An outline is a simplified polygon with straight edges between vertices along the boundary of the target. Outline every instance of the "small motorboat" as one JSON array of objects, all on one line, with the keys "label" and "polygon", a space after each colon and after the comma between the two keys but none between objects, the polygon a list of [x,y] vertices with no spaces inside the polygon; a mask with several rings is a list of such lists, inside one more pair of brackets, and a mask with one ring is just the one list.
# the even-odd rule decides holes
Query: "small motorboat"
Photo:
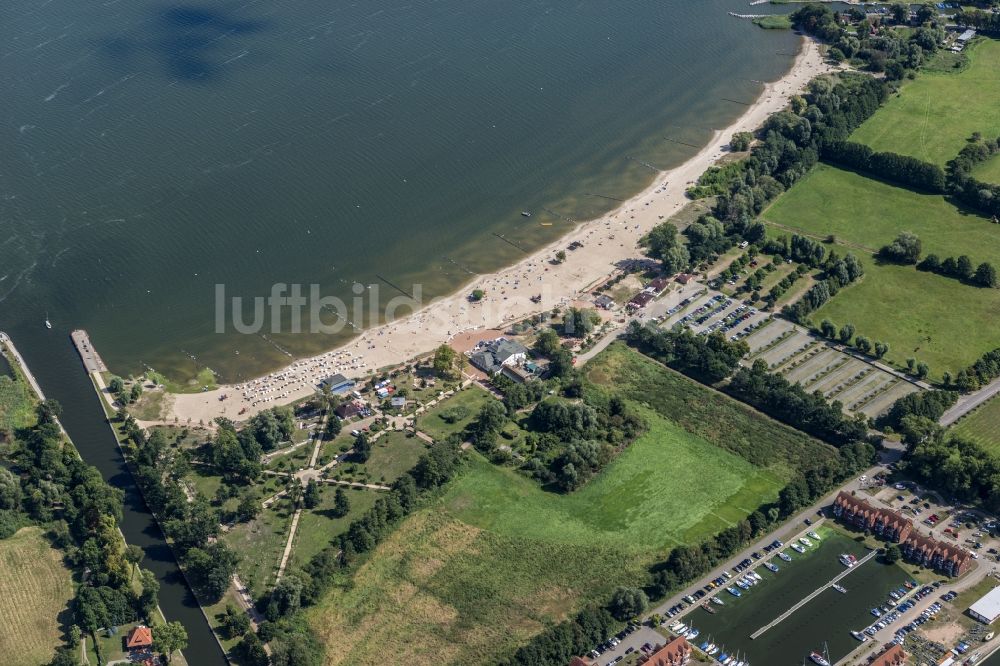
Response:
[{"label": "small motorboat", "polygon": [[46,316],[44,322],[46,328],[48,329],[52,329],[52,324],[48,317],[48,315],[46,312]]},{"label": "small motorboat", "polygon": [[783,561],[790,562],[792,561],[792,558],[786,553],[782,551],[778,553],[778,557],[780,557]]},{"label": "small motorboat", "polygon": [[791,543],[791,548],[800,554],[805,553],[805,548],[799,544],[793,543],[792,545]]},{"label": "small motorboat", "polygon": [[835,590],[843,594],[846,594],[847,592],[846,588],[836,583],[835,583],[830,586]]},{"label": "small motorboat", "polygon": [[860,632],[853,630],[849,631],[853,637],[860,642],[864,642],[868,640],[868,636]]},{"label": "small motorboat", "polygon": [[712,598],[711,596],[711,602],[716,604],[719,605],[725,605],[725,602],[717,596],[713,596]]},{"label": "small motorboat", "polygon": [[776,573],[779,571],[779,567],[774,564],[771,562],[766,562],[764,566],[774,573]]},{"label": "small motorboat", "polygon": [[528,218],[532,217],[532,213],[528,211],[522,211],[521,214],[521,216]]}]

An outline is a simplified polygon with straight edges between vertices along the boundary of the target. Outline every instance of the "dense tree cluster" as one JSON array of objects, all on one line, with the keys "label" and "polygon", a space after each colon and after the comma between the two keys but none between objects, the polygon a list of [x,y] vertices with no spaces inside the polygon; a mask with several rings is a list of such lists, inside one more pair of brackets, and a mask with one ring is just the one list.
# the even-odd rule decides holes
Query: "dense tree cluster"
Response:
[{"label": "dense tree cluster", "polygon": [[986,353],[968,368],[960,371],[954,379],[954,387],[961,391],[975,391],[1000,376],[1000,347]]},{"label": "dense tree cluster", "polygon": [[750,350],[744,341],[729,341],[720,331],[706,336],[700,336],[683,327],[665,330],[650,326],[644,326],[633,320],[629,325],[624,335],[625,342],[651,357],[667,365],[706,383],[715,383],[731,375],[738,365],[741,358]]},{"label": "dense tree cluster", "polygon": [[588,607],[581,611],[573,618],[548,628],[531,639],[529,643],[521,647],[507,660],[500,663],[504,666],[566,666],[574,657],[584,654],[613,634],[616,626],[615,620],[605,608]]},{"label": "dense tree cluster", "polygon": [[[809,4],[792,13],[791,20],[794,26],[806,32],[817,36],[830,43],[830,56],[838,60],[848,59],[858,66],[874,72],[884,72],[887,80],[894,81],[903,79],[909,73],[919,68],[928,56],[936,52],[944,38],[943,27],[930,24],[935,14],[932,6],[919,7],[916,13],[917,29],[906,32],[891,29],[884,25],[882,17],[870,16],[854,7],[846,14],[832,11],[825,5]],[[898,22],[908,22],[908,16],[902,21],[901,11],[892,16]],[[849,30],[845,23],[856,23],[853,29]]]},{"label": "dense tree cluster", "polygon": [[964,7],[953,16],[953,20],[957,25],[968,28],[972,28],[987,33],[995,34],[1000,33],[1000,16],[992,11],[986,11],[972,7]]},{"label": "dense tree cluster", "polygon": [[892,242],[879,249],[877,256],[881,260],[902,264],[916,264],[921,256],[922,248],[922,244],[918,236],[910,232],[903,231]]},{"label": "dense tree cluster", "polygon": [[238,556],[223,542],[215,540],[220,528],[220,511],[211,505],[208,499],[199,495],[190,503],[179,481],[187,468],[187,460],[170,446],[162,430],[155,430],[147,436],[142,429],[125,426],[129,436],[128,447],[129,459],[133,463],[136,480],[149,507],[157,517],[166,536],[171,539],[173,548],[191,584],[205,602],[214,603],[225,593],[238,562]]},{"label": "dense tree cluster", "polygon": [[964,146],[957,157],[947,164],[950,193],[960,202],[993,217],[995,222],[1000,212],[1000,185],[980,181],[971,175],[977,165],[989,159],[1000,150],[1000,140],[994,139],[985,140],[977,134]]},{"label": "dense tree cluster", "polygon": [[925,162],[919,159],[890,152],[874,152],[869,146],[855,142],[845,141],[833,143],[825,147],[823,154],[824,160],[855,170],[871,174],[881,179],[891,181],[912,188],[931,193],[944,193],[946,189],[945,171],[938,165]]},{"label": "dense tree cluster", "polygon": [[613,459],[615,453],[628,445],[645,430],[645,422],[617,395],[606,399],[604,395],[596,392],[586,392],[583,403],[556,399],[546,399],[536,405],[529,420],[531,430],[526,440],[531,453],[520,469],[553,489],[562,492],[569,492],[583,485]]},{"label": "dense tree cluster", "polygon": [[895,429],[900,427],[905,418],[915,416],[926,418],[935,422],[958,400],[958,394],[952,391],[932,390],[930,391],[919,391],[908,394],[896,400],[888,412],[880,420],[880,426],[889,426]]},{"label": "dense tree cluster", "polygon": [[865,439],[867,428],[863,418],[851,419],[844,415],[840,401],[828,402],[820,392],[808,393],[798,384],[789,382],[783,375],[770,373],[766,363],[758,358],[751,368],[741,367],[725,388],[726,392],[779,420],[837,446]]},{"label": "dense tree cluster", "polygon": [[[84,462],[70,442],[66,441],[55,419],[61,411],[57,402],[46,401],[38,406],[38,423],[33,427],[18,430],[3,452],[4,463],[0,468],[0,538],[7,538],[23,525],[34,524],[47,528],[52,542],[64,552],[68,561],[78,570],[87,572],[76,589],[76,596],[72,603],[73,621],[86,632],[139,620],[151,621],[159,586],[153,574],[145,570],[140,571],[141,593],[133,585],[134,573],[143,556],[142,549],[125,544],[117,527],[122,515],[123,492],[106,484],[98,471]],[[79,655],[79,629],[75,629],[78,640],[72,646],[74,657]]]},{"label": "dense tree cluster", "polygon": [[971,502],[982,506],[989,511],[1000,511],[1000,460],[976,443],[938,431],[929,435],[913,447],[906,464],[907,471],[927,486],[944,492],[949,497],[965,502]]},{"label": "dense tree cluster", "polygon": [[568,374],[573,369],[573,355],[562,343],[556,331],[550,328],[546,328],[537,337],[533,347],[534,351],[549,360],[548,372],[551,377],[562,377]]},{"label": "dense tree cluster", "polygon": [[823,275],[798,301],[783,308],[782,313],[791,320],[803,323],[807,320],[809,314],[823,305],[842,288],[863,277],[863,269],[860,263],[854,255],[850,254],[840,257],[831,250],[823,262]]},{"label": "dense tree cluster", "polygon": [[275,449],[282,443],[290,440],[294,429],[294,416],[291,408],[278,406],[273,408],[259,412],[249,420],[242,431],[257,441],[263,451],[269,451]]},{"label": "dense tree cluster", "polygon": [[642,243],[651,257],[658,259],[662,262],[664,273],[673,274],[683,271],[688,267],[691,258],[686,245],[679,240],[676,226],[668,221],[658,225],[642,239]]},{"label": "dense tree cluster", "polygon": [[949,257],[942,260],[935,254],[929,254],[917,264],[917,269],[957,279],[966,283],[986,288],[995,288],[998,283],[997,271],[993,265],[987,262],[983,262],[974,267],[972,260],[966,255],[962,255],[957,258]]}]

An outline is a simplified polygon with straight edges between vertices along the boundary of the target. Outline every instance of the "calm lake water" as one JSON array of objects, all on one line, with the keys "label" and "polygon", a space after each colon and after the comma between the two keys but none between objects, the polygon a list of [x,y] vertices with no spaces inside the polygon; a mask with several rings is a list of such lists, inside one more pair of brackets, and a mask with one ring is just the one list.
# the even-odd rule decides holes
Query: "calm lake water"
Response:
[{"label": "calm lake water", "polygon": [[321,284],[325,293],[347,294],[351,283],[423,284],[425,298],[452,292],[473,273],[493,270],[520,257],[521,251],[491,235],[500,232],[529,248],[565,232],[567,221],[597,215],[616,203],[592,194],[623,198],[641,189],[654,175],[640,161],[662,168],[677,164],[742,111],[761,89],[760,81],[777,79],[789,66],[799,39],[789,31],[765,31],[725,13],[746,8],[744,0],[521,1],[443,0],[340,2],[326,0],[170,2],[143,0],[101,2],[8,0],[0,5],[4,129],[0,133],[0,326],[39,325],[47,308],[58,330],[85,327],[110,366],[123,374],[150,365],[180,378],[208,365],[230,381],[288,361],[279,348],[301,355],[332,346],[327,335],[242,336],[214,334],[214,284],[224,282],[230,295],[265,296],[274,282]]},{"label": "calm lake water", "polygon": [[755,666],[800,666],[813,650],[822,651],[825,642],[833,664],[858,646],[857,641],[849,634],[849,630],[861,630],[875,621],[869,610],[888,599],[888,592],[901,586],[908,576],[898,566],[882,564],[877,558],[865,563],[840,581],[847,594],[828,589],[757,639],[751,640],[749,636],[844,570],[837,558],[840,553],[850,553],[860,557],[869,552],[852,540],[839,534],[825,533],[823,541],[803,556],[786,549],[795,561],[788,563],[774,559],[780,570],[776,575],[762,568],[758,571],[765,580],[737,599],[724,592],[721,598],[727,603],[713,615],[699,609],[691,616],[700,632],[698,644],[708,636],[717,644],[725,645],[731,655],[736,650]]},{"label": "calm lake water", "polygon": [[[567,229],[565,218],[582,219],[605,212],[615,202],[640,190],[653,176],[643,162],[662,168],[678,164],[738,115],[762,87],[788,69],[799,41],[791,32],[765,31],[725,14],[748,6],[744,0],[521,1],[435,0],[344,2],[325,0],[197,0],[184,4],[155,0],[7,0],[0,4],[0,245],[0,328],[11,334],[48,395],[65,404],[64,423],[85,458],[128,495],[123,529],[129,541],[146,547],[146,565],[160,576],[164,612],[188,625],[194,664],[220,664],[219,653],[126,469],[67,334],[85,327],[112,370],[125,374],[149,365],[180,379],[211,366],[226,382],[258,374],[296,356],[331,347],[334,341],[317,335],[259,337],[214,334],[214,284],[223,283],[230,295],[265,296],[274,282],[321,284],[325,293],[346,295],[352,282],[376,283],[379,275],[398,285],[423,284],[425,298],[452,292],[475,272],[488,272],[518,259],[521,251],[491,235],[501,232],[525,248],[545,243]],[[55,329],[42,328],[47,311]]]}]

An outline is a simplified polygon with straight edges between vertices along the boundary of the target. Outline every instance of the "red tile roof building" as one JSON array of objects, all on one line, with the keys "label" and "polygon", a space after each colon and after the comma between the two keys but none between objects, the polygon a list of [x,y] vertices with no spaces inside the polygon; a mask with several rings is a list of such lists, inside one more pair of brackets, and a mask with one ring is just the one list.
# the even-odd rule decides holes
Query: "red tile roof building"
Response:
[{"label": "red tile roof building", "polygon": [[833,510],[833,515],[864,530],[868,530],[885,540],[895,543],[903,543],[913,530],[913,522],[894,511],[873,507],[869,503],[842,490],[834,501]]},{"label": "red tile roof building", "polygon": [[128,633],[126,641],[126,647],[128,650],[141,649],[147,649],[152,647],[153,643],[151,628],[141,625],[134,628]]},{"label": "red tile roof building", "polygon": [[915,531],[912,521],[893,510],[874,507],[863,499],[856,497],[842,490],[835,499],[832,510],[834,516],[860,529],[870,531],[886,541],[899,544],[904,557],[925,567],[935,569],[954,577],[963,574],[970,564],[972,559],[969,552],[950,544],[922,535]]},{"label": "red tile roof building", "polygon": [[905,557],[925,567],[940,570],[951,576],[958,576],[965,572],[970,564],[972,558],[969,552],[955,546],[915,533],[902,544],[902,552]]},{"label": "red tile roof building", "polygon": [[872,658],[869,662],[869,666],[901,666],[906,663],[907,655],[901,646],[893,643],[886,646],[886,648]]},{"label": "red tile roof building", "polygon": [[684,666],[690,662],[692,649],[683,636],[674,639],[652,654],[645,663],[646,666]]}]

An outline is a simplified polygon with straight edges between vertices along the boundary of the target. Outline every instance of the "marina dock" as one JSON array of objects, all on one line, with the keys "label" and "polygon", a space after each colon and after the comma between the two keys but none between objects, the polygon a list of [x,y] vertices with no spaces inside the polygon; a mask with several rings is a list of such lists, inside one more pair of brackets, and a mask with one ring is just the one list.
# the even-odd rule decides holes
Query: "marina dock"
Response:
[{"label": "marina dock", "polygon": [[845,577],[862,565],[873,558],[878,554],[879,550],[873,550],[869,554],[862,558],[852,567],[845,570],[815,590],[772,621],[759,629],[749,636],[752,639],[756,639],[770,629],[782,622],[802,607]]},{"label": "marina dock", "polygon": [[90,341],[88,333],[84,330],[78,329],[71,332],[71,336],[72,340],[84,364],[86,370],[88,374],[95,373],[107,372],[107,368],[105,364]]}]

